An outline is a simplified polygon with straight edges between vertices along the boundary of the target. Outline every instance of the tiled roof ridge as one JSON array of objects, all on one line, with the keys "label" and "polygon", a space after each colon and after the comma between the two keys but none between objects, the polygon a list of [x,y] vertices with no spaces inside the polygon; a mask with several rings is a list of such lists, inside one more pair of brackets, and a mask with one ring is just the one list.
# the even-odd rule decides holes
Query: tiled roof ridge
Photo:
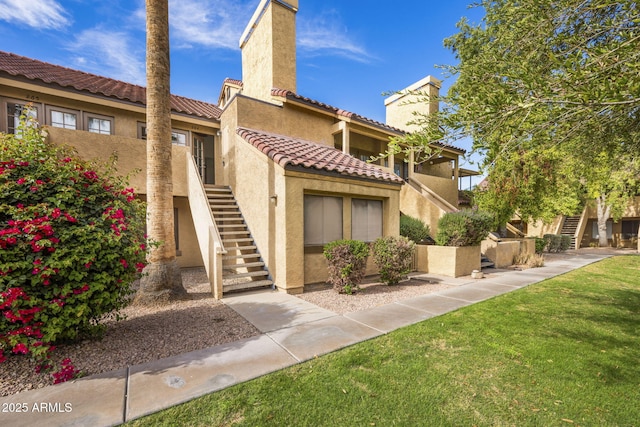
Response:
[{"label": "tiled roof ridge", "polygon": [[241,80],[230,78],[228,77],[224,79],[223,84],[226,83],[227,83],[235,85],[242,87],[243,85],[243,81]]},{"label": "tiled roof ridge", "polygon": [[236,133],[282,167],[293,166],[298,166],[310,169],[322,170],[348,176],[400,184],[404,182],[401,178],[394,174],[386,171],[375,165],[369,164],[363,161],[324,144],[280,134],[241,127],[237,127]]},{"label": "tiled roof ridge", "polygon": [[[31,80],[37,80],[50,84],[56,84],[60,86],[123,100],[146,105],[146,87],[137,84],[126,82],[120,80],[66,67],[0,50],[0,70],[14,76],[21,76]],[[178,95],[171,94],[172,110],[202,117],[219,119],[221,112],[220,108],[213,104]],[[38,67],[34,70],[30,67]]]}]

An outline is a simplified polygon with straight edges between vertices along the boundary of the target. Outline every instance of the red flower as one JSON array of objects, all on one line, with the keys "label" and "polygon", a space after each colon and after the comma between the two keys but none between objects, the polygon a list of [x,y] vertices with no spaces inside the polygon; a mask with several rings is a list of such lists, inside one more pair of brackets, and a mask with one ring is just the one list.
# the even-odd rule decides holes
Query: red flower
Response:
[{"label": "red flower", "polygon": [[21,185],[25,183],[26,181],[26,179],[24,178],[20,178],[15,182],[19,185]]},{"label": "red flower", "polygon": [[13,348],[13,353],[18,354],[27,354],[29,351],[26,345],[22,343],[17,343]]},{"label": "red flower", "polygon": [[125,259],[121,259],[120,262],[125,269],[128,268],[128,264],[126,260]]}]

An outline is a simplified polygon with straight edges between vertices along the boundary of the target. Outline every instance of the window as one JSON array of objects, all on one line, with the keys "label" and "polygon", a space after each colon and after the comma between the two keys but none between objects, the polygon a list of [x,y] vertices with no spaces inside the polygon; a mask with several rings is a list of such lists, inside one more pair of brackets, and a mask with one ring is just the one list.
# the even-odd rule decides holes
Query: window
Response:
[{"label": "window", "polygon": [[394,162],[394,173],[403,179],[406,180],[408,179],[408,170],[407,163],[402,159],[395,159]]},{"label": "window", "polygon": [[68,129],[78,129],[78,120],[77,122],[78,112],[76,111],[64,109],[57,107],[52,107],[46,106],[48,120],[48,124],[49,124],[53,127]]},{"label": "window", "polygon": [[181,146],[186,146],[187,144],[187,133],[182,131],[178,131],[172,130],[171,137],[172,141],[172,145],[173,144]]},{"label": "window", "polygon": [[109,135],[113,133],[113,118],[105,116],[101,116],[93,114],[86,114],[85,118],[86,122],[86,128],[89,132],[101,134]]},{"label": "window", "polygon": [[383,234],[383,226],[382,201],[378,200],[352,199],[351,210],[352,208],[352,239],[368,242],[372,242]]},{"label": "window", "polygon": [[[173,144],[181,146],[187,146],[188,136],[188,132],[182,130],[172,129],[171,135],[172,143]],[[147,138],[147,131],[146,124],[138,121],[138,138],[146,140]]]},{"label": "window", "polygon": [[343,235],[342,231],[343,223],[343,201],[341,197],[335,197],[304,195],[304,246],[323,245],[332,241],[342,239]]},{"label": "window", "polygon": [[622,220],[621,225],[622,240],[630,240],[638,237],[638,232],[640,225],[640,220]]},{"label": "window", "polygon": [[38,119],[38,108],[34,106],[25,103],[7,102],[7,133],[12,134],[17,134],[18,128],[20,124],[20,117],[27,114],[29,118],[36,120]]}]

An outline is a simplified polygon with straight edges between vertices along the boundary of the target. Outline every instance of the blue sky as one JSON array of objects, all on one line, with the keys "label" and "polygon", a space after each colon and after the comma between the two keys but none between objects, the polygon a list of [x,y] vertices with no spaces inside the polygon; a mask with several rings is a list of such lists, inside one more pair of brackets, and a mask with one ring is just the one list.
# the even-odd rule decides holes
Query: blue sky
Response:
[{"label": "blue sky", "polygon": [[[444,80],[443,70],[435,66],[455,63],[454,55],[443,47],[443,39],[457,32],[456,23],[464,16],[476,24],[482,19],[482,9],[468,9],[469,0],[404,0],[395,2],[363,0],[299,0],[297,19],[297,92],[301,95],[384,122],[385,115],[383,94],[402,89],[428,75]],[[137,84],[145,85],[144,0],[0,0],[0,49],[40,60]],[[238,43],[241,34],[260,0],[170,0],[171,66],[171,93],[216,103],[221,84],[225,77],[241,79],[241,58]],[[444,81],[443,92],[451,85],[450,79]],[[467,150],[470,143],[462,141],[459,145]]]}]

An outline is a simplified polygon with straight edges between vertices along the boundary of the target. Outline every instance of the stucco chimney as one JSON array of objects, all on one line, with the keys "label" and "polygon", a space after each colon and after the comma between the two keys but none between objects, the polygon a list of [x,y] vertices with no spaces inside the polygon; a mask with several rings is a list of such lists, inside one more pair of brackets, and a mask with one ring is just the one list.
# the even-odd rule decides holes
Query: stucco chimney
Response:
[{"label": "stucco chimney", "polygon": [[298,0],[262,0],[255,11],[240,40],[240,47],[242,51],[242,72],[243,88],[242,93],[247,96],[268,101],[271,99],[271,88],[285,89],[296,93],[296,27],[295,16],[298,9]]},{"label": "stucco chimney", "polygon": [[[413,112],[418,112],[422,114],[430,114],[438,111],[438,103],[437,99],[441,85],[441,81],[431,76],[428,76],[391,96],[385,99],[386,115],[386,124],[410,132],[416,131],[419,127],[413,124],[410,125],[407,123],[415,119]],[[425,99],[428,96],[431,101],[427,103]]]}]

